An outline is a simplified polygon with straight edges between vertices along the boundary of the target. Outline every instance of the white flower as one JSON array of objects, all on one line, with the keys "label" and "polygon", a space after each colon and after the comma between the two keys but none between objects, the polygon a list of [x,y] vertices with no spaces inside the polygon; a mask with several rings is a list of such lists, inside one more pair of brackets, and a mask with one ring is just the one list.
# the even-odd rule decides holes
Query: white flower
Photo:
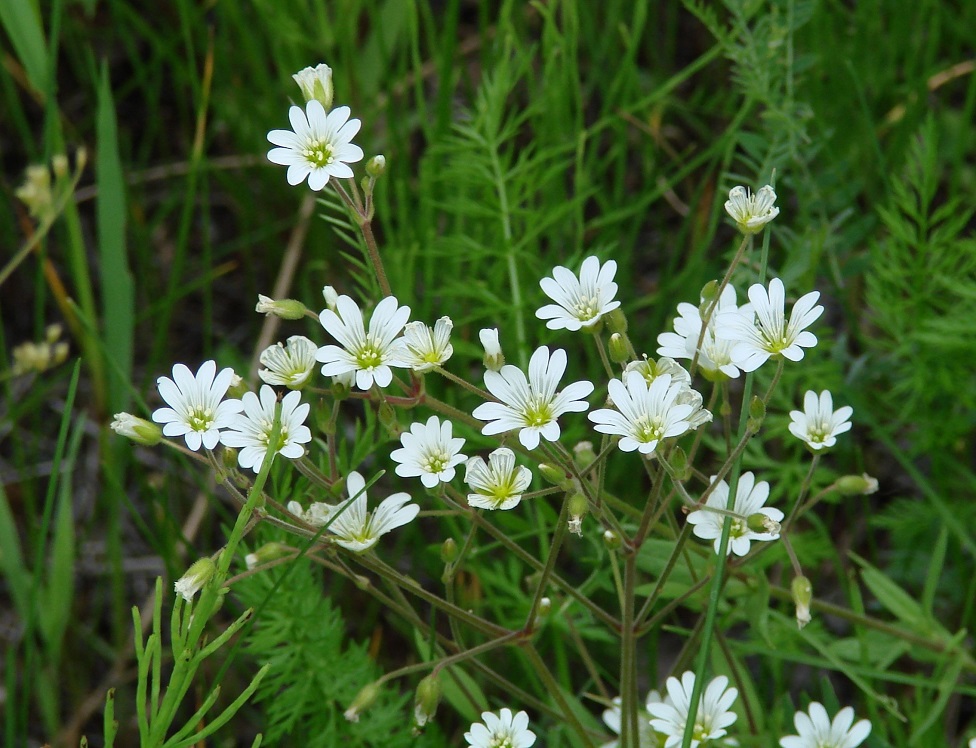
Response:
[{"label": "white flower", "polygon": [[[717,337],[715,333],[718,316],[723,312],[737,312],[736,295],[733,286],[726,286],[709,320],[698,356],[698,367],[708,379],[715,379],[720,373],[730,378],[738,378],[739,370],[732,362],[730,353],[735,342]],[[659,355],[677,358],[694,359],[696,346],[701,332],[703,316],[702,308],[683,302],[678,304],[677,310],[679,315],[673,320],[674,332],[661,333],[657,339],[659,346],[657,350]]]},{"label": "white flower", "polygon": [[529,720],[526,712],[520,711],[514,715],[510,709],[502,708],[498,715],[491,712],[483,712],[481,716],[483,723],[473,723],[464,737],[468,745],[474,748],[529,748],[535,744],[536,736],[532,731],[528,730]]},{"label": "white flower", "polygon": [[306,101],[316,100],[326,109],[330,109],[333,99],[332,69],[327,65],[320,63],[315,68],[307,67],[292,76],[301,89]]},{"label": "white flower", "polygon": [[473,492],[467,495],[469,506],[492,510],[506,510],[516,507],[520,502],[522,493],[528,488],[532,480],[532,473],[526,466],[516,467],[515,453],[511,450],[502,446],[490,453],[487,464],[480,456],[471,457],[465,464],[465,480]]},{"label": "white flower", "polygon": [[174,590],[187,602],[191,602],[193,598],[213,577],[216,571],[216,566],[213,560],[207,556],[193,563],[184,575],[174,583]]},{"label": "white flower", "polygon": [[792,434],[806,443],[811,449],[816,450],[832,447],[836,442],[836,436],[850,430],[852,426],[850,419],[854,409],[849,406],[844,406],[834,411],[831,392],[824,390],[818,395],[813,391],[806,391],[804,398],[804,411],[790,411],[791,422],[788,428]]},{"label": "white flower", "polygon": [[642,375],[649,386],[655,379],[665,374],[671,374],[673,384],[691,385],[691,378],[689,373],[672,358],[664,356],[656,361],[650,360],[645,353],[642,360],[629,362],[624,369],[624,379],[627,372],[636,371]]},{"label": "white flower", "polygon": [[854,748],[862,743],[871,732],[871,723],[864,718],[853,725],[854,712],[851,707],[843,707],[831,721],[824,707],[819,702],[812,702],[809,707],[809,714],[799,711],[794,714],[794,722],[798,735],[787,736],[780,739],[779,744],[782,748]]},{"label": "white flower", "polygon": [[[789,320],[785,319],[785,290],[781,279],[775,278],[770,281],[768,292],[761,284],[752,285],[747,293],[752,304],[738,310],[721,313],[717,322],[716,335],[734,342],[730,354],[733,363],[745,372],[754,371],[772,356],[781,355],[792,362],[802,360],[804,353],[802,349],[816,346],[817,337],[805,329],[823,314],[824,308],[816,303],[819,298],[819,291],[813,291],[799,298],[793,306]],[[754,310],[755,322],[752,315]]]},{"label": "white flower", "polygon": [[260,364],[265,367],[258,372],[261,379],[268,384],[288,387],[292,389],[301,389],[307,382],[313,371],[317,346],[309,338],[298,335],[289,337],[284,347],[280,342],[265,349],[260,356]]},{"label": "white flower", "polygon": [[358,472],[352,471],[346,479],[346,489],[350,497],[348,501],[336,506],[319,502],[314,503],[304,512],[298,502],[289,502],[288,510],[314,526],[325,526],[334,535],[336,544],[354,552],[363,552],[375,545],[381,536],[413,520],[421,510],[418,505],[409,503],[411,498],[406,492],[395,493],[382,501],[371,515],[367,510],[367,498],[364,479]]},{"label": "white flower", "polygon": [[760,232],[766,224],[773,220],[779,213],[779,209],[774,206],[776,195],[771,185],[766,185],[753,195],[746,187],[737,186],[730,190],[729,199],[725,204],[726,211],[735,221],[740,231],[744,234],[754,234]]},{"label": "white flower", "polygon": [[385,297],[375,308],[370,319],[368,334],[365,329],[362,312],[350,297],[341,294],[336,301],[336,311],[327,308],[320,313],[320,324],[344,346],[327,345],[318,349],[316,359],[324,364],[321,372],[328,377],[351,372],[356,372],[356,383],[360,390],[369,390],[375,382],[380,387],[387,387],[392,381],[391,366],[405,366],[399,359],[399,344],[394,344],[394,340],[403,328],[409,318],[410,307],[400,306],[394,296]]},{"label": "white flower", "polygon": [[[646,695],[645,708],[638,713],[639,735],[639,742],[640,748],[658,748],[659,744],[656,733],[650,725],[650,714],[648,710],[651,704],[662,703],[671,704],[669,696],[662,698],[660,693],[655,688]],[[609,729],[619,735],[621,731],[622,706],[622,700],[620,696],[613,698],[613,706],[603,712],[602,719]],[[620,741],[615,740],[605,744],[600,748],[618,748]]]},{"label": "white flower", "polygon": [[[732,512],[738,516],[731,519],[731,526],[727,552],[742,556],[748,553],[751,541],[770,541],[779,538],[779,523],[785,516],[779,509],[764,506],[769,494],[769,484],[764,481],[756,482],[753,472],[745,472],[740,477],[737,484],[736,496]],[[697,537],[708,540],[714,539],[715,552],[719,553],[722,530],[727,515],[705,508],[689,513],[687,521],[694,526],[693,532]],[[726,511],[729,492],[729,485],[723,480],[717,484],[708,497],[705,506]],[[752,529],[751,524],[759,529]],[[714,483],[715,475],[710,481]]]},{"label": "white flower", "polygon": [[467,459],[465,455],[459,453],[465,442],[463,438],[452,436],[452,422],[446,419],[442,424],[437,416],[430,416],[426,424],[414,423],[410,426],[410,430],[401,434],[402,447],[391,452],[391,458],[399,463],[394,471],[401,477],[420,477],[424,487],[433,488],[440,482],[449,482],[454,478],[456,466]]},{"label": "white flower", "polygon": [[481,404],[473,412],[474,417],[489,422],[481,429],[484,435],[494,435],[519,428],[519,441],[528,449],[536,449],[541,436],[550,441],[559,440],[560,428],[556,418],[567,412],[585,412],[589,405],[584,399],[594,390],[593,384],[586,381],[573,382],[557,394],[556,389],[567,365],[567,356],[564,350],[558,348],[550,355],[548,347],[542,346],[534,352],[529,362],[528,377],[516,366],[504,365],[499,372],[487,370],[484,378],[487,389],[502,402]]},{"label": "white flower", "polygon": [[[710,682],[700,700],[695,720],[690,748],[696,748],[700,743],[723,737],[727,734],[726,728],[736,721],[738,715],[728,710],[738,695],[737,689],[728,687],[728,677],[718,676]],[[695,673],[686,670],[680,681],[673,676],[667,679],[667,691],[672,703],[656,703],[646,705],[652,717],[650,723],[653,728],[666,736],[665,748],[670,748],[681,745],[686,723],[688,718],[695,681]]]},{"label": "white flower", "polygon": [[[277,399],[274,389],[267,385],[262,385],[259,396],[252,392],[245,392],[241,400],[244,412],[236,416],[229,429],[221,434],[221,442],[226,446],[239,449],[238,462],[240,466],[258,473],[270,448],[269,443],[273,428]],[[309,403],[301,403],[301,394],[296,390],[285,395],[281,402],[279,440],[277,453],[292,460],[304,456],[305,450],[302,445],[312,440],[311,432],[304,422],[310,410]]]},{"label": "white flower", "polygon": [[454,352],[449,339],[453,326],[452,320],[444,315],[436,321],[433,329],[419,321],[411,322],[405,326],[399,356],[403,363],[419,373],[429,371],[447,361]]},{"label": "white flower", "polygon": [[483,362],[486,368],[496,372],[500,370],[505,362],[499,341],[498,328],[486,328],[479,331],[479,338],[485,351]]},{"label": "white flower", "polygon": [[613,281],[616,269],[616,261],[610,260],[601,266],[597,257],[591,255],[583,261],[578,279],[568,268],[557,266],[553,269],[553,278],[545,277],[539,282],[542,289],[556,304],[546,305],[537,310],[536,317],[547,321],[546,327],[554,330],[563,329],[574,331],[594,325],[603,315],[619,307],[621,303],[613,300],[618,288]]},{"label": "white flower", "polygon": [[359,131],[362,123],[357,119],[349,119],[350,108],[346,106],[337,107],[327,114],[322,104],[314,99],[307,102],[304,111],[299,106],[292,106],[289,111],[289,117],[293,130],[271,130],[266,138],[277,147],[270,150],[266,156],[271,162],[288,167],[286,178],[290,185],[299,185],[307,176],[310,188],[317,191],[323,189],[331,177],[352,178],[355,174],[347,164],[360,161],[365,155],[360,147],[350,142]]},{"label": "white flower", "polygon": [[632,371],[624,374],[624,381],[611,379],[608,386],[610,398],[615,409],[600,409],[589,413],[588,418],[596,424],[595,430],[601,433],[621,436],[618,447],[627,453],[638,449],[642,454],[651,454],[663,438],[680,436],[692,427],[688,419],[694,409],[691,404],[677,404],[677,399],[682,390],[681,384],[672,384],[672,375],[666,374],[655,379],[649,387],[642,373]]},{"label": "white flower", "polygon": [[229,426],[235,414],[240,412],[242,406],[238,400],[222,401],[235,374],[230,367],[216,373],[216,364],[212,359],[203,363],[195,376],[182,362],[173,366],[173,379],[163,376],[157,379],[157,389],[168,406],[152,412],[152,420],[163,425],[163,435],[170,437],[183,436],[189,449],[196,451],[202,446],[212,450],[218,443],[221,429]]}]

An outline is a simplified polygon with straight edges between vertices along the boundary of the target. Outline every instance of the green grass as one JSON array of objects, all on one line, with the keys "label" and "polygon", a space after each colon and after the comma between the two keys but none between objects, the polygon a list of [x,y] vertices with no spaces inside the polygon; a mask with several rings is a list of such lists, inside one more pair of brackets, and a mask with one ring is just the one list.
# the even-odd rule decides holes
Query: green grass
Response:
[{"label": "green grass", "polygon": [[[951,636],[975,625],[973,462],[973,230],[976,4],[744,2],[678,4],[381,0],[130,3],[0,2],[4,63],[0,84],[3,188],[13,209],[0,212],[1,270],[39,227],[14,196],[26,166],[86,147],[89,164],[61,215],[0,286],[0,565],[6,698],[0,706],[5,744],[99,742],[104,691],[115,686],[121,745],[134,741],[131,605],[150,609],[156,574],[172,583],[195,559],[219,548],[236,515],[202,467],[187,459],[125,445],[106,426],[119,409],[147,416],[158,404],[153,383],[177,361],[248,367],[263,320],[251,310],[279,275],[305,193],[265,160],[267,130],[285,127],[294,71],[322,60],[333,66],[337,99],[365,123],[357,143],[389,160],[377,190],[376,232],[394,293],[425,322],[450,313],[457,360],[478,361],[478,329],[499,326],[512,363],[523,363],[539,343],[571,347],[574,338],[549,332],[533,314],[542,301],[537,281],[559,263],[575,269],[589,253],[618,261],[620,293],[638,352],[653,352],[679,301],[693,301],[706,281],[720,276],[738,243],[721,207],[731,185],[775,182],[782,213],[773,226],[769,269],[795,296],[817,287],[829,309],[816,330],[821,343],[799,366],[787,369],[770,407],[766,433],[780,437],[805,388],[826,389],[855,408],[855,427],[814,477],[814,492],[842,474],[869,472],[882,482],[875,496],[824,503],[795,542],[820,598],[848,612],[817,620],[799,635],[788,618],[789,565],[778,550],[764,556],[769,582],[733,578],[744,604],[719,611],[714,670],[740,672],[755,734],[785,735],[794,710],[817,698],[831,709],[848,704],[875,724],[868,746],[947,745],[976,735],[976,685]],[[298,265],[285,294],[318,309],[325,283],[358,298],[377,297],[354,227],[324,192],[298,248]],[[352,660],[366,641],[384,671],[424,658],[430,648],[364,596],[343,613]],[[488,547],[489,563],[462,587],[489,616],[517,626],[525,609],[524,566]],[[540,635],[539,648],[573,696],[595,689],[579,676],[572,635],[600,654],[611,650],[596,621],[552,621]],[[452,680],[428,745],[458,744],[473,712],[472,685],[503,706],[489,676],[476,669]],[[807,471],[804,451],[780,439],[751,443],[744,458],[785,502]],[[640,652],[644,692],[674,657],[691,664],[693,653],[680,651],[705,602],[692,600]],[[43,373],[11,377],[12,350],[60,321],[72,343],[69,361]],[[245,686],[273,646],[246,637],[224,664],[228,701]],[[559,507],[537,501],[524,515],[498,519],[510,535],[539,551]],[[439,538],[418,533],[390,542],[414,560],[416,575],[440,578]],[[278,717],[271,698],[249,706],[221,734],[242,744]],[[602,378],[599,358],[590,349],[572,357],[571,378]],[[612,579],[600,575],[575,581],[606,603],[613,599]],[[608,562],[601,542],[580,543],[580,570]],[[256,583],[228,601],[227,619],[268,592]],[[538,711],[548,746],[577,744]],[[428,389],[464,410],[474,403],[437,380]],[[499,654],[499,668],[524,669],[526,690],[541,685],[515,655]],[[607,477],[610,490],[624,494],[630,467],[618,462]],[[733,278],[740,292],[758,276],[756,263],[746,263]],[[323,337],[313,324],[284,323],[279,333]],[[353,586],[326,574],[322,587],[340,600]],[[582,698],[585,724],[599,730],[601,706]],[[332,705],[320,729],[341,731],[343,705]],[[359,444],[384,459],[392,445],[377,429],[379,445]],[[383,709],[411,690],[411,681],[397,681]],[[612,682],[616,666],[600,662],[597,671]],[[283,600],[300,594],[284,574]],[[742,730],[741,745],[770,745]],[[276,474],[282,492],[300,486]]]}]

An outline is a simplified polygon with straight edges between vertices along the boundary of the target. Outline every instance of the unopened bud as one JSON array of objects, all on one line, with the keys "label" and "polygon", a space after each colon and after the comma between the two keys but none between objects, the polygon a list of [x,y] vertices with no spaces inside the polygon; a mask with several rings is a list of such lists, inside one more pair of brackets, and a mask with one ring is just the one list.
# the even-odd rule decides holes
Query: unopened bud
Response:
[{"label": "unopened bud", "polygon": [[620,536],[614,531],[609,529],[604,531],[602,538],[605,545],[609,550],[616,550],[621,546],[622,542]]},{"label": "unopened bud", "polygon": [[275,300],[263,295],[259,295],[258,303],[256,304],[255,311],[269,316],[273,315],[286,320],[295,320],[302,319],[305,315],[307,310],[306,306],[299,301],[291,299]]},{"label": "unopened bud", "polygon": [[45,341],[50,344],[53,344],[59,341],[63,332],[63,328],[61,324],[57,323],[49,324],[45,329]]},{"label": "unopened bud", "polygon": [[381,424],[393,438],[399,437],[401,431],[395,410],[388,402],[384,401],[379,405],[378,412],[378,417]]},{"label": "unopened bud", "polygon": [[750,403],[749,412],[750,420],[757,422],[757,430],[764,420],[766,415],[766,405],[762,398],[754,395]]},{"label": "unopened bud", "polygon": [[252,570],[257,567],[261,566],[279,559],[287,557],[295,552],[292,548],[283,543],[277,542],[268,542],[253,552],[246,555],[245,560],[248,570]]},{"label": "unopened bud", "polygon": [[69,172],[69,164],[67,156],[64,154],[56,154],[52,156],[52,170],[56,179],[62,179],[68,176]]},{"label": "unopened bud", "polygon": [[718,281],[714,280],[709,280],[702,288],[700,294],[700,298],[706,305],[711,303],[716,298],[719,285]]},{"label": "unopened bud", "polygon": [[238,450],[235,448],[225,446],[221,452],[221,458],[224,468],[229,471],[235,470],[238,464]]},{"label": "unopened bud", "polygon": [[204,557],[195,562],[182,577],[175,582],[174,589],[185,601],[190,602],[196,593],[213,578],[216,571],[216,565],[211,557]]},{"label": "unopened bud", "polygon": [[627,362],[630,358],[630,353],[626,338],[620,333],[613,333],[610,337],[608,346],[610,359],[615,363],[622,363]]},{"label": "unopened bud", "polygon": [[369,176],[375,179],[380,177],[385,172],[386,166],[386,158],[382,154],[371,157],[364,168]]},{"label": "unopened bud", "polygon": [[247,385],[242,378],[238,374],[234,373],[229,384],[227,393],[228,397],[240,399],[249,389]]},{"label": "unopened bud", "polygon": [[553,485],[558,487],[568,492],[574,490],[576,486],[575,482],[572,476],[565,473],[562,469],[547,463],[540,463],[538,467],[539,471],[543,478]]},{"label": "unopened bud", "polygon": [[505,363],[505,359],[500,346],[498,332],[497,328],[486,328],[479,331],[479,336],[481,343],[485,350],[483,362],[486,368],[492,371],[499,371]]},{"label": "unopened bud", "polygon": [[344,713],[345,718],[351,722],[358,722],[360,714],[371,707],[379,695],[380,691],[380,687],[376,683],[372,683],[363,688],[357,695]]},{"label": "unopened bud", "polygon": [[625,334],[628,329],[628,323],[626,315],[619,306],[604,316],[607,327],[612,333],[616,333]]},{"label": "unopened bud", "polygon": [[674,479],[678,481],[684,481],[689,479],[691,474],[691,468],[688,461],[686,452],[679,446],[675,446],[669,456],[669,463],[672,470]]},{"label": "unopened bud", "polygon": [[301,89],[306,102],[313,100],[319,101],[327,112],[331,108],[333,100],[333,93],[332,70],[328,65],[318,64],[315,68],[307,67],[292,76]]},{"label": "unopened bud", "polygon": [[449,537],[442,542],[440,554],[441,560],[446,564],[454,563],[458,556],[458,547],[456,541],[452,538]]},{"label": "unopened bud", "polygon": [[569,531],[572,533],[582,537],[582,532],[581,525],[583,519],[588,512],[588,503],[585,496],[581,493],[575,492],[569,499],[567,510],[570,518],[568,524]]},{"label": "unopened bud", "polygon": [[441,689],[436,674],[431,674],[420,681],[415,694],[415,700],[414,719],[416,727],[422,728],[435,716],[441,697]]},{"label": "unopened bud", "polygon": [[796,607],[796,618],[798,627],[801,629],[811,621],[810,606],[812,599],[812,585],[809,579],[802,575],[794,578],[792,582],[791,589],[793,601]]},{"label": "unopened bud", "polygon": [[582,470],[588,468],[596,459],[596,454],[594,450],[592,442],[588,441],[582,441],[574,446],[573,451],[574,460],[577,466]]},{"label": "unopened bud", "polygon": [[125,412],[115,414],[110,426],[115,432],[143,446],[154,446],[162,440],[162,432],[159,426],[154,423]]},{"label": "unopened bud", "polygon": [[332,376],[332,385],[331,390],[333,398],[338,401],[342,401],[348,397],[355,382],[355,372],[351,371],[338,375]]},{"label": "unopened bud", "polygon": [[854,475],[843,476],[835,482],[835,489],[844,496],[865,495],[875,493],[878,489],[879,485],[877,479],[865,473],[860,476]]},{"label": "unopened bud", "polygon": [[548,616],[551,611],[552,603],[551,599],[548,597],[541,597],[537,610],[538,617],[541,618]]},{"label": "unopened bud", "polygon": [[778,536],[781,530],[781,526],[779,522],[760,512],[748,515],[747,522],[747,526],[752,532],[768,534]]}]

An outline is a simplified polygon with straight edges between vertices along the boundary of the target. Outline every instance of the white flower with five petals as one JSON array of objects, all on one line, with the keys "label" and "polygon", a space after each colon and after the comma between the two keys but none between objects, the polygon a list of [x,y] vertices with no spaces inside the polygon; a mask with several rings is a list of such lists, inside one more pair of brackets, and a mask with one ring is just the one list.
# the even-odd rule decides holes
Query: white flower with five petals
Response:
[{"label": "white flower with five petals", "polygon": [[473,492],[466,495],[470,506],[491,510],[505,510],[512,509],[520,503],[522,494],[527,490],[532,480],[532,472],[526,466],[516,466],[515,452],[502,446],[490,454],[487,464],[480,456],[471,457],[465,464],[465,480]]},{"label": "white flower with five petals", "polygon": [[[736,721],[737,715],[729,710],[739,692],[734,688],[727,688],[729,682],[727,676],[718,676],[709,683],[700,699],[692,733],[691,748],[695,748],[702,743],[724,737],[727,733],[726,728]],[[681,745],[689,713],[695,682],[695,674],[687,670],[680,679],[669,677],[666,684],[671,703],[650,703],[647,708],[652,717],[650,724],[657,731],[666,736],[665,748],[672,748]]]},{"label": "white flower with five petals", "polygon": [[[221,433],[220,440],[225,446],[239,449],[238,462],[242,468],[252,469],[256,473],[260,472],[264,460],[271,448],[270,439],[272,435],[277,403],[277,396],[273,388],[267,385],[262,385],[259,396],[252,392],[245,392],[240,402],[244,412],[236,416],[227,430]],[[311,441],[311,430],[303,424],[310,410],[309,403],[301,403],[301,394],[297,391],[291,391],[281,400],[279,437],[276,453],[290,459],[296,459],[304,455],[305,450],[302,445]]]},{"label": "white flower with five petals", "polygon": [[414,371],[427,372],[446,362],[453,355],[453,347],[450,342],[450,335],[453,328],[453,322],[449,317],[443,316],[437,320],[432,329],[421,321],[410,322],[405,327],[401,342],[400,359]]},{"label": "white flower with five petals", "polygon": [[668,374],[660,375],[649,386],[644,376],[638,371],[625,372],[623,381],[615,379],[610,380],[608,390],[614,409],[599,409],[591,412],[587,417],[595,423],[595,431],[622,437],[617,445],[622,451],[629,452],[637,450],[646,455],[652,454],[662,439],[681,435],[693,427],[689,418],[695,411],[694,404],[677,402],[682,391],[688,388],[680,383],[672,383],[672,376]]},{"label": "white flower with five petals", "polygon": [[552,330],[565,329],[576,332],[584,327],[590,327],[598,322],[603,315],[619,307],[621,302],[613,300],[618,288],[613,281],[616,269],[616,261],[610,260],[601,266],[598,257],[590,256],[583,261],[579,277],[563,266],[555,266],[552,277],[543,278],[540,282],[541,289],[557,304],[548,304],[537,310],[536,317],[547,321],[546,326]]},{"label": "white flower with five petals", "polygon": [[316,359],[323,364],[322,373],[327,376],[334,376],[352,372],[356,373],[356,385],[362,390],[369,390],[375,382],[380,387],[387,387],[392,381],[391,366],[404,367],[404,363],[400,360],[400,344],[394,342],[409,318],[410,307],[399,305],[395,297],[389,296],[380,301],[372,312],[368,333],[365,328],[362,312],[350,297],[342,295],[336,298],[336,310],[326,309],[320,313],[320,324],[343,346],[327,345],[318,349]]},{"label": "white flower with five petals", "polygon": [[780,355],[791,361],[800,361],[804,355],[803,348],[811,348],[817,344],[816,336],[805,329],[822,315],[824,308],[816,303],[820,295],[818,291],[807,293],[795,302],[788,320],[785,315],[785,289],[781,279],[775,278],[770,281],[768,290],[760,284],[751,285],[748,294],[751,304],[737,310],[719,313],[715,335],[733,342],[730,354],[733,363],[743,371],[750,372],[757,369],[771,357]]},{"label": "white flower with five petals", "polygon": [[412,521],[420,511],[420,506],[410,503],[411,497],[405,492],[396,493],[383,500],[371,515],[367,510],[366,482],[358,472],[352,471],[346,479],[346,490],[351,498],[338,506],[315,501],[305,512],[297,501],[288,502],[288,510],[311,525],[320,527],[327,526],[328,531],[334,535],[337,544],[353,552],[361,553],[375,545],[381,536]]},{"label": "white flower with five petals", "polygon": [[[707,378],[713,380],[722,375],[731,378],[737,378],[740,370],[732,363],[731,352],[734,342],[716,336],[715,330],[719,314],[739,311],[736,302],[736,294],[733,286],[726,286],[722,293],[706,328],[698,355],[698,367]],[[679,315],[673,322],[674,332],[661,333],[657,339],[659,346],[657,350],[659,355],[677,358],[694,359],[702,327],[702,308],[683,302],[678,304],[677,310]]]},{"label": "white flower with five petals", "polygon": [[[779,523],[784,517],[783,511],[764,505],[769,496],[769,484],[765,481],[756,481],[753,472],[745,472],[739,477],[734,504],[732,511],[736,516],[732,518],[727,552],[742,556],[748,553],[751,541],[771,541],[779,538]],[[729,485],[723,480],[716,485],[707,498],[705,508],[691,512],[686,520],[694,527],[693,533],[700,538],[714,541],[715,553],[719,552],[728,503]],[[760,520],[761,530],[750,527],[750,518],[757,514],[762,516],[752,521]],[[716,476],[712,476],[709,482],[714,483]]]},{"label": "white flower with five petals", "polygon": [[276,386],[286,386],[291,389],[300,389],[306,384],[314,369],[317,347],[314,342],[305,336],[297,335],[288,338],[285,346],[279,342],[267,348],[260,354],[260,362],[263,367],[258,373],[260,377],[265,383]]},{"label": "white flower with five petals", "polygon": [[511,710],[503,707],[497,715],[491,712],[482,712],[482,723],[473,723],[464,737],[468,745],[472,748],[529,748],[535,744],[536,736],[532,731],[528,730],[529,722],[527,714],[523,711],[513,714]]},{"label": "white flower with five petals", "polygon": [[766,224],[772,221],[780,212],[778,208],[774,206],[776,195],[771,185],[765,185],[756,193],[751,193],[747,187],[737,186],[730,190],[729,199],[725,204],[725,210],[733,219],[742,233],[747,235],[759,233]]},{"label": "white flower with five petals", "polygon": [[402,447],[393,451],[390,458],[399,463],[394,471],[401,477],[420,477],[424,487],[433,488],[440,482],[449,482],[455,477],[455,468],[467,459],[460,451],[466,441],[462,438],[452,436],[452,422],[445,419],[443,424],[437,416],[430,416],[426,423],[412,423],[409,431],[401,434]]},{"label": "white flower with five petals", "polygon": [[593,384],[587,381],[574,382],[557,393],[556,389],[567,365],[565,350],[557,349],[550,354],[548,347],[541,346],[533,354],[529,362],[528,376],[515,366],[505,365],[497,372],[489,370],[485,372],[485,386],[501,402],[481,404],[473,412],[474,417],[489,422],[482,429],[483,434],[492,435],[518,429],[520,442],[528,449],[536,449],[542,436],[549,441],[557,441],[561,433],[557,418],[567,412],[585,412],[589,407],[585,399],[594,389]]},{"label": "white flower with five petals", "polygon": [[812,702],[809,707],[809,713],[799,711],[794,714],[794,725],[799,734],[780,738],[779,745],[783,748],[855,748],[861,744],[871,732],[871,722],[863,719],[854,724],[854,710],[850,707],[843,707],[831,721],[825,708],[819,702]]},{"label": "white flower with five petals", "polygon": [[173,379],[163,376],[158,378],[157,387],[161,396],[168,406],[152,412],[152,420],[163,425],[163,435],[170,437],[183,436],[189,449],[196,451],[202,446],[212,450],[220,440],[220,430],[229,426],[235,415],[242,407],[238,400],[222,400],[236,375],[230,367],[216,373],[216,364],[212,359],[203,363],[195,376],[182,362],[173,366]]},{"label": "white flower with five petals", "polygon": [[843,406],[834,411],[831,392],[824,390],[818,395],[813,391],[806,391],[804,398],[804,411],[795,410],[790,412],[791,422],[788,427],[792,434],[806,443],[812,450],[816,451],[834,446],[837,436],[850,430],[852,426],[850,419],[854,409],[849,406]]},{"label": "white flower with five petals", "polygon": [[313,99],[307,102],[304,110],[296,105],[289,109],[289,117],[293,130],[271,130],[266,138],[277,147],[270,150],[266,156],[271,162],[288,167],[286,178],[290,185],[299,185],[308,177],[309,187],[316,191],[323,189],[331,177],[352,178],[355,174],[347,164],[360,161],[364,156],[362,149],[350,141],[360,131],[361,123],[359,119],[349,119],[351,109],[346,106],[338,107],[327,113],[319,101]]}]

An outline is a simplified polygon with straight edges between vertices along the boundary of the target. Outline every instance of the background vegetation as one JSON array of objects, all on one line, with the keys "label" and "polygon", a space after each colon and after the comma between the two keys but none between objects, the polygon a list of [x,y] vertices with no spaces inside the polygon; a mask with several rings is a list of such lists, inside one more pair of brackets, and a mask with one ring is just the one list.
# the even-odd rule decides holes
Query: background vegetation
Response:
[{"label": "background vegetation", "polygon": [[[0,136],[4,201],[0,222],[0,572],[1,742],[72,745],[84,731],[97,746],[106,687],[118,686],[116,715],[132,714],[132,604],[150,613],[155,576],[176,579],[194,559],[217,548],[234,515],[204,471],[162,453],[135,449],[106,431],[112,412],[156,407],[154,379],[180,360],[194,367],[209,356],[252,376],[254,355],[280,334],[251,311],[258,293],[299,298],[315,308],[323,284],[376,297],[345,219],[329,197],[287,187],[282,170],[265,162],[267,130],[284,127],[293,71],[324,60],[334,69],[336,97],[365,122],[358,143],[387,157],[388,170],[378,188],[377,229],[393,287],[419,320],[451,313],[457,352],[478,359],[477,329],[502,326],[524,355],[548,335],[535,317],[539,278],[592,252],[619,262],[620,297],[648,350],[683,300],[693,301],[705,280],[720,274],[736,242],[721,207],[729,186],[775,181],[782,213],[773,228],[771,267],[795,293],[820,288],[828,310],[817,331],[822,344],[783,380],[776,412],[794,408],[808,385],[855,407],[854,428],[815,479],[866,471],[880,479],[877,495],[832,504],[801,538],[818,599],[886,621],[895,632],[853,626],[823,608],[808,634],[787,637],[742,613],[727,620],[738,660],[749,664],[771,734],[787,727],[800,692],[831,705],[850,703],[876,726],[867,746],[957,744],[976,733],[974,670],[959,649],[972,649],[975,578],[976,258],[972,214],[976,182],[976,4],[929,0],[636,3],[627,0],[482,3],[465,0],[273,0],[143,3],[126,0],[8,0],[1,4]],[[276,663],[256,700],[224,734],[227,745],[263,729],[270,743],[335,744],[337,729],[362,744],[411,745],[403,696],[392,689],[368,727],[349,727],[340,714],[362,684],[398,659],[409,636],[343,583],[295,569],[281,578],[254,577],[239,585],[232,605],[266,605],[217,673],[231,694],[264,662]],[[89,155],[75,191],[49,228],[14,197],[26,167],[81,148]],[[14,375],[13,348],[62,323],[71,351],[64,364],[39,373]],[[756,448],[746,458],[774,486],[802,481],[807,459],[800,448]],[[504,618],[518,580],[502,565],[469,587]],[[416,535],[396,542],[436,579],[438,538]],[[469,715],[448,709],[423,744],[457,744]],[[543,633],[557,663],[565,633],[555,623]],[[353,598],[344,620],[318,590]],[[599,371],[599,361],[577,359],[577,374]],[[306,677],[308,662],[336,664]],[[279,695],[286,688],[305,688],[303,698]]]}]

